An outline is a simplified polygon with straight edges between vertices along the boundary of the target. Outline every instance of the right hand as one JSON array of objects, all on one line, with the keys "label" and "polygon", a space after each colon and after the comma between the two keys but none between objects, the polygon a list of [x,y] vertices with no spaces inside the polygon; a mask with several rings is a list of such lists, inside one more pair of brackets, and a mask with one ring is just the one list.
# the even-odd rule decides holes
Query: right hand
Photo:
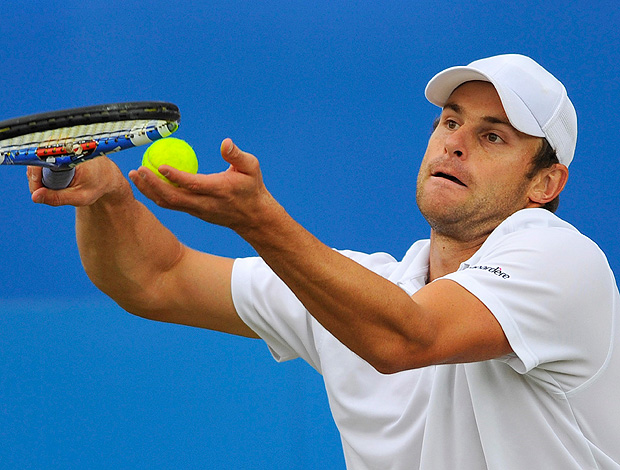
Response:
[{"label": "right hand", "polygon": [[42,185],[42,168],[31,166],[27,167],[27,175],[33,202],[53,206],[69,205],[79,207],[91,205],[106,195],[122,189],[124,185],[130,189],[127,181],[114,163],[106,157],[102,156],[85,162],[77,166],[74,178],[69,187],[61,190],[52,190]]}]

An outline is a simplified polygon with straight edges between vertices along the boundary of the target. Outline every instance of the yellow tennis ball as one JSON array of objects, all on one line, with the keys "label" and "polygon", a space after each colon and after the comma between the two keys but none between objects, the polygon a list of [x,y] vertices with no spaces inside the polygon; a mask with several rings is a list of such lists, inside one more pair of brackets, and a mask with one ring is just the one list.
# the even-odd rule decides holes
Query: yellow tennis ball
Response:
[{"label": "yellow tennis ball", "polygon": [[162,165],[168,165],[185,172],[196,174],[198,170],[198,161],[195,153],[192,147],[186,142],[178,138],[168,137],[154,142],[147,148],[143,156],[142,165],[148,168],[156,174],[161,179],[169,183],[171,182],[161,174],[157,169]]}]

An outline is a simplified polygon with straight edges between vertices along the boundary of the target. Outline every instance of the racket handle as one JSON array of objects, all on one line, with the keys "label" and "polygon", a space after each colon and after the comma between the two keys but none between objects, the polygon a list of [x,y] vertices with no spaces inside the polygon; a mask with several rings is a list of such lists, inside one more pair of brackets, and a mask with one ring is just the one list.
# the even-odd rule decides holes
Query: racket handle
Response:
[{"label": "racket handle", "polygon": [[42,180],[43,185],[48,188],[55,190],[63,189],[69,186],[73,178],[75,172],[75,168],[52,169],[53,168],[43,167]]}]

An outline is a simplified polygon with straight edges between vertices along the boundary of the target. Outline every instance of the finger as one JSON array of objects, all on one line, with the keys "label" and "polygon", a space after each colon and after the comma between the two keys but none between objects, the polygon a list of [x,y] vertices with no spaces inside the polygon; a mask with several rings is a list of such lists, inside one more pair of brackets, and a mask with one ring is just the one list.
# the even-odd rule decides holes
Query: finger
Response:
[{"label": "finger", "polygon": [[172,183],[180,187],[186,188],[191,191],[198,191],[198,179],[196,174],[191,173],[183,171],[168,165],[161,165],[158,169],[159,172]]},{"label": "finger", "polygon": [[72,205],[78,207],[92,204],[103,195],[122,186],[118,183],[123,178],[117,166],[104,156],[99,158],[87,161],[77,166],[74,178],[68,187],[60,190],[52,190],[43,186],[42,181],[42,168],[31,168],[26,172],[29,176],[29,184],[33,202],[54,206]]},{"label": "finger", "polygon": [[142,194],[152,200],[155,196],[152,186],[165,183],[157,177],[154,172],[144,166],[140,166],[137,170],[130,171],[128,175],[130,179]]},{"label": "finger", "polygon": [[221,152],[223,159],[232,165],[235,170],[248,174],[256,174],[260,173],[260,170],[257,158],[253,155],[243,151],[236,146],[230,138],[226,138],[221,145]]},{"label": "finger", "polygon": [[150,199],[158,205],[165,208],[177,207],[182,205],[181,195],[185,190],[174,186],[162,180],[151,170],[141,165],[137,170],[133,170],[129,173],[129,177],[143,195]]},{"label": "finger", "polygon": [[31,194],[31,198],[34,203],[43,204],[45,203],[45,192],[46,194],[45,188],[41,188],[30,192],[32,193]]},{"label": "finger", "polygon": [[27,175],[29,187],[31,194],[38,189],[43,186],[41,181],[42,177],[42,168],[31,166],[27,166]]},{"label": "finger", "polygon": [[58,199],[57,195],[48,194],[50,191],[42,183],[42,167],[27,166],[27,174],[29,185],[29,189],[31,193],[31,198],[33,202],[41,204],[56,205],[62,205]]},{"label": "finger", "polygon": [[[165,182],[144,166],[130,172],[129,177],[134,183],[140,192],[160,207],[167,209],[182,211],[211,222],[217,223],[215,219],[211,220],[211,215],[217,212],[219,196],[209,195],[212,191],[208,188],[212,185],[209,180],[221,178],[217,175],[190,174],[178,175],[189,180],[195,179],[197,182],[189,181],[189,187],[177,187]],[[192,188],[195,183],[195,189]]]},{"label": "finger", "polygon": [[151,170],[145,167],[141,167],[136,170],[129,173],[130,178],[144,195],[154,200],[158,200],[162,199],[172,201],[166,206],[175,205],[187,205],[193,196],[200,196],[212,193],[209,182],[213,178],[218,179],[218,175],[214,175],[194,174],[182,171],[166,165],[161,165],[160,172],[170,181],[167,182],[160,178]]},{"label": "finger", "polygon": [[41,187],[32,193],[32,201],[39,204],[43,204],[51,206],[59,206],[68,205],[79,206],[83,204],[71,194],[71,190],[64,190],[56,191],[43,187]]}]

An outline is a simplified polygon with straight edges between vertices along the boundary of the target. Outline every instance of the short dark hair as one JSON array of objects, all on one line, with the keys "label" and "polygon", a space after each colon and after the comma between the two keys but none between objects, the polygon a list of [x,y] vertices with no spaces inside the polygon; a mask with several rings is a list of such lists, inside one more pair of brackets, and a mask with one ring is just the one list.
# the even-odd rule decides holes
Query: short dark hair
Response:
[{"label": "short dark hair", "polygon": [[[532,179],[542,170],[550,167],[559,162],[556,151],[552,148],[547,139],[543,138],[541,146],[538,152],[534,156],[530,165],[530,169],[526,175],[527,179]],[[550,201],[541,207],[548,210],[551,212],[555,212],[559,205],[559,195],[551,201]]]},{"label": "short dark hair", "polygon": [[[556,151],[552,148],[547,139],[543,138],[541,146],[538,152],[534,156],[531,163],[530,168],[526,176],[529,180],[538,174],[538,172],[551,166],[559,162]],[[542,206],[542,208],[546,209],[553,213],[556,211],[559,205],[559,194],[556,198]],[[434,120],[432,127],[432,132],[434,132],[439,124],[440,120],[440,116]]]}]

